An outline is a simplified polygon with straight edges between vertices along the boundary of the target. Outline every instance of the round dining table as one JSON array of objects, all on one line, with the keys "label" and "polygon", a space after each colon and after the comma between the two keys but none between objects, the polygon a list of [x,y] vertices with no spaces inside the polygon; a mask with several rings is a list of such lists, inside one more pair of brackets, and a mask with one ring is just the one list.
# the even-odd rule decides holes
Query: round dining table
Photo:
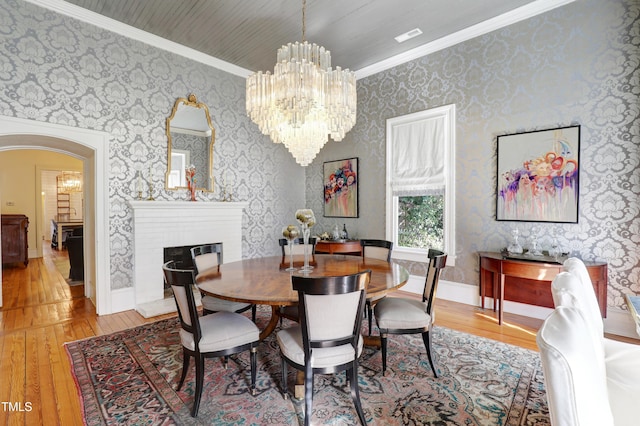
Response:
[{"label": "round dining table", "polygon": [[261,341],[271,334],[279,322],[280,306],[289,306],[298,304],[298,293],[292,289],[291,276],[296,275],[314,277],[337,276],[354,274],[366,270],[371,270],[371,277],[367,290],[367,298],[378,298],[403,286],[409,280],[409,272],[399,264],[359,256],[315,254],[311,259],[312,272],[300,272],[299,268],[303,266],[303,256],[294,256],[295,271],[288,271],[290,257],[278,256],[246,259],[221,265],[201,272],[196,277],[196,285],[203,293],[226,300],[272,306],[271,320],[260,334]]}]

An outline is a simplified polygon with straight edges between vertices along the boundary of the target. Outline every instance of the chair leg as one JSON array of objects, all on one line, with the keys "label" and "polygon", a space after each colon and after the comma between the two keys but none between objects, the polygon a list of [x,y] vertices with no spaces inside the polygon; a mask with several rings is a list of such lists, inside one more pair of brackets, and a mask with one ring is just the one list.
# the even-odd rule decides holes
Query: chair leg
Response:
[{"label": "chair leg", "polygon": [[305,386],[305,414],[304,418],[305,426],[310,426],[310,421],[312,413],[313,389],[314,377],[312,368],[308,364],[305,368],[305,380],[304,378]]},{"label": "chair leg", "polygon": [[423,342],[424,342],[427,353],[427,356],[432,370],[435,378],[439,378],[436,371],[435,364],[432,357],[432,341],[431,334],[428,330],[427,332],[422,333]]},{"label": "chair leg", "polygon": [[357,370],[358,369],[357,360],[355,360],[352,368],[348,370],[348,374],[350,377],[350,385],[351,395],[359,418],[362,425],[366,425],[366,421],[363,410],[361,404],[359,393]]},{"label": "chair leg", "polygon": [[254,305],[256,304],[252,305],[252,320],[255,324],[256,321],[257,307],[257,305]]},{"label": "chair leg", "polygon": [[195,355],[196,369],[196,387],[194,397],[194,403],[191,415],[193,417],[197,417],[202,392],[203,388],[204,370],[204,357],[199,353]]},{"label": "chair leg", "polygon": [[251,395],[254,396],[257,394],[256,387],[257,364],[257,349],[255,346],[251,348],[250,353],[251,375]]},{"label": "chair leg", "polygon": [[283,399],[287,400],[288,398],[287,385],[287,365],[283,357],[281,360],[281,383],[282,389]]},{"label": "chair leg", "polygon": [[186,377],[189,366],[190,360],[190,356],[187,352],[185,348],[183,346],[183,365],[181,377],[177,388],[178,392],[183,384]]},{"label": "chair leg", "polygon": [[387,365],[386,361],[387,355],[387,335],[385,334],[381,334],[381,344],[382,364],[382,369],[383,377],[385,374]]},{"label": "chair leg", "polygon": [[372,330],[372,307],[371,302],[367,301],[366,304],[368,319],[368,325],[369,329],[368,333],[370,337],[371,336]]}]

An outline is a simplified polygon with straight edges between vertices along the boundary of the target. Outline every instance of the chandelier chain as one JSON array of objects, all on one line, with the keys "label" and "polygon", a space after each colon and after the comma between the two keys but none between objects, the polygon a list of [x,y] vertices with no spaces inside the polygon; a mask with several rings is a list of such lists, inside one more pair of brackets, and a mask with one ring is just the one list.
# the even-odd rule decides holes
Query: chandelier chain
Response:
[{"label": "chandelier chain", "polygon": [[303,0],[302,15],[302,42],[304,43],[306,40],[306,0]]}]

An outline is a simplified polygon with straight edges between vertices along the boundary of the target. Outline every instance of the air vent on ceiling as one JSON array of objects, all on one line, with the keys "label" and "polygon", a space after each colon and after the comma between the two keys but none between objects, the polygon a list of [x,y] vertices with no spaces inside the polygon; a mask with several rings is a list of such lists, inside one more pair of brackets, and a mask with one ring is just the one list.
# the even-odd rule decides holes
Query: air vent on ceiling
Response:
[{"label": "air vent on ceiling", "polygon": [[422,34],[422,32],[418,27],[407,32],[396,37],[395,36],[395,40],[399,43],[401,43],[417,36]]}]

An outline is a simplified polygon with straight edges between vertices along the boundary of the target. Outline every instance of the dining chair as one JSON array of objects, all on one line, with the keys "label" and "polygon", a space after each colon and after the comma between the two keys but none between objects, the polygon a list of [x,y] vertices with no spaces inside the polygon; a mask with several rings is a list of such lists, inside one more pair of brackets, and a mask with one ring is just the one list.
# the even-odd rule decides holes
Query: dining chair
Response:
[{"label": "dining chair", "polygon": [[431,331],[434,320],[434,311],[435,297],[441,271],[446,265],[447,255],[441,251],[430,249],[428,253],[429,262],[422,297],[422,301],[418,300],[400,297],[385,297],[374,306],[374,314],[380,331],[383,375],[386,373],[387,339],[388,334],[414,334],[421,333],[426,350],[428,359],[435,377],[438,377],[432,355],[432,338]]},{"label": "dining chair", "polygon": [[609,338],[604,335],[604,325],[593,284],[588,271],[583,261],[575,257],[566,259],[563,264],[563,271],[554,278],[551,285],[551,290],[555,308],[570,307],[579,310],[586,323],[586,328],[596,344],[596,349],[599,355],[603,359],[610,405],[615,425],[629,425],[638,423],[637,411],[635,405],[640,394],[640,346],[632,343]]},{"label": "dining chair", "polygon": [[[295,244],[290,246],[287,239],[283,238],[279,238],[279,244],[281,247],[283,259],[283,263],[286,263],[287,259],[284,258],[288,256],[292,249],[294,256],[304,256],[304,239],[301,237],[294,239]],[[318,238],[314,237],[309,237],[308,246],[309,244],[309,250],[310,255],[314,255],[317,242]]]},{"label": "dining chair", "polygon": [[[283,238],[279,239],[279,244],[282,251],[282,265],[289,263],[288,257],[290,252],[292,252],[294,256],[304,256],[304,239],[300,237],[295,239],[295,243],[291,247],[288,243],[288,240]],[[296,304],[292,306],[286,306],[280,307],[279,311],[281,319],[286,318],[293,321],[298,321],[298,309]],[[314,237],[309,237],[308,246],[309,253],[312,257],[315,255],[315,251],[318,238]]]},{"label": "dining chair", "polygon": [[[555,426],[604,425],[638,425],[637,411],[633,402],[626,408],[627,422],[616,417],[611,403],[612,395],[604,356],[599,343],[593,334],[588,320],[579,308],[572,306],[557,306],[545,320],[536,335],[536,341],[539,348],[551,423]],[[635,402],[639,399],[636,393]]]},{"label": "dining chair", "polygon": [[[393,242],[385,240],[371,239],[361,239],[360,242],[362,255],[363,259],[372,258],[386,261],[390,263],[393,246]],[[366,303],[366,315],[368,319],[368,333],[371,337],[372,329],[372,321],[373,317],[372,306],[376,304],[376,303],[385,296],[381,296],[376,298],[367,298]]]},{"label": "dining chair", "polygon": [[[223,243],[219,243],[207,244],[191,248],[191,255],[196,275],[203,271],[213,268],[218,268],[222,264],[223,254]],[[201,298],[203,309],[203,314],[206,315],[211,313],[223,311],[241,313],[251,309],[252,311],[252,320],[256,322],[256,311],[257,309],[255,304],[251,304],[226,300],[205,294],[201,292]]]},{"label": "dining chair", "polygon": [[176,390],[180,390],[186,377],[191,357],[195,359],[196,377],[196,387],[194,395],[194,403],[191,413],[192,418],[197,416],[203,388],[204,374],[204,358],[223,357],[250,350],[251,380],[250,390],[252,395],[256,395],[257,348],[259,341],[259,330],[255,324],[246,317],[237,313],[223,311],[199,317],[193,293],[193,287],[195,280],[194,271],[189,269],[176,269],[174,260],[163,264],[163,271],[166,282],[172,289],[176,304],[181,327],[179,334],[183,349],[183,364],[181,377]]},{"label": "dining chair", "polygon": [[309,425],[312,413],[314,374],[333,374],[346,371],[350,386],[351,394],[360,422],[366,424],[359,396],[358,377],[358,359],[363,349],[363,340],[360,331],[366,296],[366,288],[369,282],[371,271],[367,270],[352,275],[320,277],[292,276],[292,288],[298,292],[299,302],[298,307],[300,324],[281,330],[276,334],[282,360],[282,377],[283,397],[287,399],[287,364],[304,373],[305,425]]}]

